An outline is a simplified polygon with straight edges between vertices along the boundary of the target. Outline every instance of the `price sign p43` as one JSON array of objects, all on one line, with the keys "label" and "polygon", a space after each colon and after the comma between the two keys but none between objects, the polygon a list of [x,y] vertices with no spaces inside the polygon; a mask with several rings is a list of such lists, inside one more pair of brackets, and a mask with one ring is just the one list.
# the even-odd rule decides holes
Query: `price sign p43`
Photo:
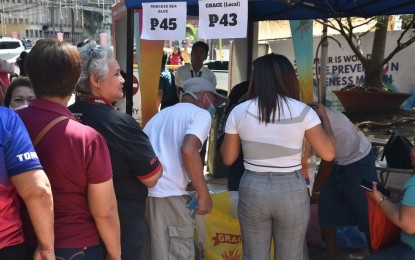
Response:
[{"label": "price sign p43", "polygon": [[186,24],[186,18],[187,14],[186,9],[186,2],[155,2],[151,3],[142,3],[143,11],[143,28],[141,38],[151,40],[181,40],[185,38]]},{"label": "price sign p43", "polygon": [[199,1],[199,37],[202,38],[214,39],[221,38],[245,38],[247,33],[248,7],[247,0],[206,0],[202,1]]}]

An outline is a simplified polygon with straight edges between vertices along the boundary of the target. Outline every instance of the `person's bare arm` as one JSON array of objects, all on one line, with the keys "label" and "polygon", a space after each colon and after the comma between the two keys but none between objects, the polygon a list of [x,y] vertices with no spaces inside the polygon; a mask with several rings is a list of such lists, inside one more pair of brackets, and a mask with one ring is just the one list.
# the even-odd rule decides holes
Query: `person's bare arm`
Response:
[{"label": "person's bare arm", "polygon": [[196,190],[198,195],[198,199],[196,211],[196,214],[202,215],[210,213],[212,206],[212,202],[205,179],[203,173],[203,166],[199,151],[202,145],[200,141],[196,136],[191,134],[187,134],[184,138],[181,148],[181,153],[184,167],[188,175],[192,182],[193,186]]},{"label": "person's bare arm", "polygon": [[415,207],[399,204],[395,204],[388,200],[381,200],[383,196],[377,189],[376,184],[373,184],[373,192],[369,192],[369,196],[375,201],[385,214],[389,220],[397,226],[404,231],[409,234],[415,234],[415,225],[414,221],[415,217]]},{"label": "person's bare arm", "polygon": [[415,207],[399,204],[395,204],[391,201],[385,200],[380,203],[379,205],[387,217],[397,226],[404,231],[409,234],[415,234],[415,225],[414,221],[415,217]]},{"label": "person's bare arm", "polygon": [[10,63],[6,60],[4,60],[0,59],[0,72],[3,72],[11,74],[14,73],[15,67],[16,66],[12,63]]},{"label": "person's bare arm", "polygon": [[99,184],[88,184],[88,199],[90,211],[96,223],[97,228],[108,252],[108,259],[114,260],[117,259],[121,259],[120,227],[117,205],[112,179]]},{"label": "person's bare arm", "polygon": [[54,248],[54,222],[53,201],[50,183],[46,175],[43,170],[37,169],[13,176],[10,179],[16,190],[25,203],[38,241],[38,245],[33,259],[39,259],[50,260],[55,259]]},{"label": "person's bare arm", "polygon": [[156,172],[157,173],[148,178],[139,178],[139,181],[143,183],[147,188],[151,188],[155,186],[156,185],[158,180],[162,177],[163,169],[161,163],[159,167],[155,170]]},{"label": "person's bare arm", "polygon": [[232,165],[238,157],[240,152],[240,148],[241,142],[240,138],[238,134],[225,134],[224,140],[221,146],[220,151],[222,156],[223,162],[226,165]]},{"label": "person's bare arm", "polygon": [[317,203],[320,193],[321,189],[329,178],[331,174],[334,162],[332,161],[328,162],[328,161],[321,160],[321,162],[313,185],[311,199],[310,197],[311,204]]}]

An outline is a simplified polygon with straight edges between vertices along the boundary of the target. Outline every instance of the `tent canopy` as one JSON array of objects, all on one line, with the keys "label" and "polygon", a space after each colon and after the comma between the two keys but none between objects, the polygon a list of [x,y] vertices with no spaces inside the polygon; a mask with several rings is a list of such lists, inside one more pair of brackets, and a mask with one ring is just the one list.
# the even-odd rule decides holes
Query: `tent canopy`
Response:
[{"label": "tent canopy", "polygon": [[[378,15],[415,14],[415,0],[248,0],[248,16],[249,22],[272,20],[294,20],[317,19],[347,17],[362,17],[366,18]],[[127,35],[129,35],[133,27],[132,9],[141,9],[143,3],[162,2],[180,2],[180,0],[125,0],[125,4],[128,9],[127,16],[129,22],[127,23]],[[187,15],[192,16],[199,16],[198,0],[187,0]],[[132,86],[131,89],[127,89],[127,113],[132,114]],[[132,78],[132,56],[127,62],[127,67],[131,69],[127,71],[128,77]],[[127,44],[127,51],[132,49],[133,41],[132,42],[132,35]],[[155,106],[150,104],[152,109]]]},{"label": "tent canopy", "polygon": [[[410,14],[415,13],[415,0],[261,0],[248,0],[248,15],[249,19],[254,21],[273,20],[291,20],[314,19],[325,18],[348,17],[369,17],[377,15]],[[126,0],[126,4],[127,8],[142,8],[142,3],[153,2],[180,2],[177,0]],[[193,16],[198,16],[198,0],[187,0],[188,15]]]}]

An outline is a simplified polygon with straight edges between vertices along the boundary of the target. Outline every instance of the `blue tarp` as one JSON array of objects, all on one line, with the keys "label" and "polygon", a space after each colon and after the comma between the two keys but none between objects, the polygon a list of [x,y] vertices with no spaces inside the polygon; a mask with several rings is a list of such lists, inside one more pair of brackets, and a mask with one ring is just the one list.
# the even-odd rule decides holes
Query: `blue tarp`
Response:
[{"label": "blue tarp", "polygon": [[[261,0],[248,0],[248,15],[249,19],[254,21],[273,20],[296,20],[341,17],[369,17],[382,14],[386,15],[397,14],[411,14],[415,13],[415,0]],[[141,8],[142,3],[153,2],[180,2],[176,0],[125,0],[127,8]],[[198,16],[198,0],[187,0],[187,5],[188,9],[187,14],[191,16]]]}]

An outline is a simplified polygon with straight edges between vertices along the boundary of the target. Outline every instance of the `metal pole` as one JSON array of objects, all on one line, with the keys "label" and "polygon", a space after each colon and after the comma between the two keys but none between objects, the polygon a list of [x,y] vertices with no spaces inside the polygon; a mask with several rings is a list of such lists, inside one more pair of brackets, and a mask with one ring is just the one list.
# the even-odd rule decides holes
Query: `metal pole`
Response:
[{"label": "metal pole", "polygon": [[248,63],[247,70],[247,81],[248,79],[249,81],[252,68],[253,56],[253,46],[254,46],[253,42],[254,36],[253,37],[254,31],[254,21],[249,19],[248,18],[247,31],[248,45],[247,56],[248,54],[247,61],[247,65]]},{"label": "metal pole", "polygon": [[74,37],[75,29],[75,16],[74,11],[73,9],[69,9],[71,10],[71,41],[73,44],[77,44],[77,42],[75,42],[75,35]]},{"label": "metal pole", "polygon": [[126,113],[132,116],[133,108],[133,81],[132,83],[133,75],[133,59],[134,37],[134,9],[128,7],[127,12],[127,38],[126,45],[127,43],[126,50],[127,54],[126,59],[126,71],[127,77],[124,84],[126,93]]},{"label": "metal pole", "polygon": [[326,101],[326,89],[327,69],[327,61],[328,47],[327,32],[327,28],[326,19],[323,24],[322,39],[321,47],[320,66],[320,80],[318,88],[318,101],[323,104],[325,105]]},{"label": "metal pole", "polygon": [[51,6],[51,20],[53,35],[53,37],[56,37],[55,24],[55,7],[53,3]]}]

